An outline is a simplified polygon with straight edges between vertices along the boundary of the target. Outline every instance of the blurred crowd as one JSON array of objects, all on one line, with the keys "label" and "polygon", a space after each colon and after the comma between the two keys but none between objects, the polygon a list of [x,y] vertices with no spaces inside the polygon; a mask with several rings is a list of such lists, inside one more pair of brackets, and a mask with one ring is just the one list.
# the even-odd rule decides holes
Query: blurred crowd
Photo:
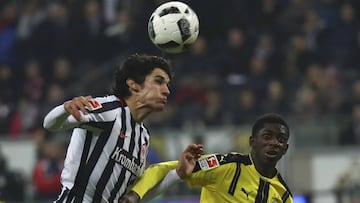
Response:
[{"label": "blurred crowd", "polygon": [[[77,95],[106,94],[110,88],[111,73],[117,63],[112,59],[135,52],[161,55],[171,59],[174,67],[174,79],[171,85],[172,94],[166,110],[153,116],[148,122],[154,128],[218,127],[226,125],[239,125],[246,124],[263,112],[278,112],[294,120],[296,125],[309,122],[319,122],[330,119],[336,124],[337,132],[336,143],[340,145],[360,145],[360,0],[228,0],[223,2],[206,0],[186,1],[198,15],[200,22],[200,35],[197,41],[187,52],[175,55],[163,54],[152,45],[148,37],[147,22],[152,12],[163,0],[88,0],[84,1],[64,0],[1,0],[0,5],[0,137],[14,139],[33,138],[39,146],[39,164],[35,167],[34,178],[38,178],[39,198],[52,195],[50,189],[59,190],[49,182],[41,182],[43,169],[57,181],[61,165],[58,161],[63,159],[65,141],[55,139],[42,129],[42,119],[50,109]],[[64,146],[54,153],[55,147],[48,147],[55,143]]]}]

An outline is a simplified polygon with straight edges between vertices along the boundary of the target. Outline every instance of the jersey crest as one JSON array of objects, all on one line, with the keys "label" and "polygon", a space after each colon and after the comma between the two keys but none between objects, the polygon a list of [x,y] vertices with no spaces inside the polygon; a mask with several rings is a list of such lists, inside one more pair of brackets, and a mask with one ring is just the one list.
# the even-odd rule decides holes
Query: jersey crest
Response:
[{"label": "jersey crest", "polygon": [[198,162],[200,166],[201,170],[209,170],[217,167],[220,166],[219,162],[216,155],[212,154],[214,155],[210,155],[205,157],[198,160]]}]

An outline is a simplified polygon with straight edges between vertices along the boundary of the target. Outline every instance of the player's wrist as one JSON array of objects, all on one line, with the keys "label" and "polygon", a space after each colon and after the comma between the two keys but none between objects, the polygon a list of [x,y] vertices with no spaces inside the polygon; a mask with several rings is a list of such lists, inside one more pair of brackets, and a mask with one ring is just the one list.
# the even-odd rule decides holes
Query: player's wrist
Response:
[{"label": "player's wrist", "polygon": [[129,192],[129,193],[124,196],[124,197],[119,200],[119,203],[138,203],[140,201],[140,197],[136,192],[132,191]]},{"label": "player's wrist", "polygon": [[186,172],[178,168],[176,168],[176,169],[169,172],[170,174],[171,172],[174,173],[174,177],[176,177],[180,179],[183,179],[187,177],[187,176]]},{"label": "player's wrist", "polygon": [[64,112],[68,113],[69,114],[70,114],[69,110],[70,106],[70,102],[72,101],[67,101],[63,103],[63,108]]}]

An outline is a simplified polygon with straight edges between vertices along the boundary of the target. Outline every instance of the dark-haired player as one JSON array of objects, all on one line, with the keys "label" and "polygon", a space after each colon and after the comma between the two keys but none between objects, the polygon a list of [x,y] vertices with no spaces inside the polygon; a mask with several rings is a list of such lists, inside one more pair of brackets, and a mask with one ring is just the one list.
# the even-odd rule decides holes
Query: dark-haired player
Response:
[{"label": "dark-haired player", "polygon": [[[183,158],[184,154],[180,156],[179,161],[165,162],[155,165],[147,169],[129,193],[120,200],[121,203],[133,203],[152,197],[165,190],[170,186],[182,179],[186,181],[190,186],[198,186],[202,187],[200,201],[204,203],[225,203],[223,202],[236,203],[242,202],[251,203],[293,203],[292,195],[284,180],[281,176],[276,168],[277,163],[288,150],[289,126],[281,116],[276,114],[265,114],[257,119],[252,128],[252,134],[249,139],[251,150],[250,154],[246,155],[236,153],[207,155],[194,162],[190,162]],[[181,170],[176,166],[179,164],[188,166]]]},{"label": "dark-haired player", "polygon": [[165,106],[170,92],[168,87],[171,77],[169,62],[162,57],[135,54],[127,58],[114,74],[113,89],[113,94],[107,96],[94,98],[80,96],[52,109],[46,116],[44,120],[44,128],[54,131],[65,129],[74,128],[70,143],[68,148],[64,166],[61,176],[62,191],[58,198],[55,202],[77,203],[100,202],[116,202],[142,173],[145,169],[146,157],[149,145],[149,132],[142,122],[150,113],[162,110]]}]

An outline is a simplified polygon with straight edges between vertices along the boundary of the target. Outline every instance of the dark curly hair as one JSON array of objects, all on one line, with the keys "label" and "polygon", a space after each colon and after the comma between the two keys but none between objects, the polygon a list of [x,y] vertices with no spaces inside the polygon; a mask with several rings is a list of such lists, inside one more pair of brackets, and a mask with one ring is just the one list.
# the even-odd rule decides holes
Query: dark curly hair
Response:
[{"label": "dark curly hair", "polygon": [[133,79],[136,83],[141,84],[145,81],[146,76],[150,74],[155,68],[160,68],[168,74],[170,78],[172,77],[171,70],[171,66],[169,61],[164,58],[157,56],[142,54],[134,54],[127,58],[118,68],[115,72],[113,82],[112,89],[114,94],[118,97],[124,99],[132,95],[126,82],[127,79]]},{"label": "dark curly hair", "polygon": [[263,128],[266,123],[275,123],[283,125],[287,128],[287,135],[289,138],[290,132],[289,127],[287,123],[284,118],[280,115],[275,113],[267,113],[257,118],[252,128],[252,136],[255,136],[258,131]]}]

